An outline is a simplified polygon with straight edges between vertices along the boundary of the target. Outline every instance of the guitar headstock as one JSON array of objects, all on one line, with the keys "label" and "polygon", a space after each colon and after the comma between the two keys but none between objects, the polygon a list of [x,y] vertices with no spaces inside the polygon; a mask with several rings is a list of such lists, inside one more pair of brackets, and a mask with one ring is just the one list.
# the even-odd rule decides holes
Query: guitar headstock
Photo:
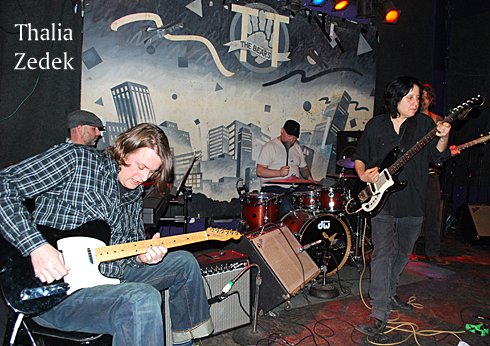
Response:
[{"label": "guitar headstock", "polygon": [[241,235],[238,231],[236,231],[224,229],[209,227],[205,231],[208,237],[208,240],[212,240],[225,241],[232,239],[236,240],[240,239]]},{"label": "guitar headstock", "polygon": [[449,113],[444,120],[444,121],[449,122],[456,119],[463,119],[472,108],[475,107],[481,106],[484,104],[485,100],[481,95],[477,95],[477,96],[472,98],[458,106],[450,110]]}]

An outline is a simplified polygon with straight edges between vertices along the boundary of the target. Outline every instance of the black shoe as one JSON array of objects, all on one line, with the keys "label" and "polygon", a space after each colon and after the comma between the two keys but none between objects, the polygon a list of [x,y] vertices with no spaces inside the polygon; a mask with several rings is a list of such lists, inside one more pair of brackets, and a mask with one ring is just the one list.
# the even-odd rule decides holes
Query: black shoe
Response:
[{"label": "black shoe", "polygon": [[395,311],[408,312],[409,312],[413,311],[413,307],[402,300],[396,295],[394,297],[390,298],[391,302],[391,309]]},{"label": "black shoe", "polygon": [[356,328],[358,331],[369,336],[373,336],[380,333],[384,330],[386,326],[386,322],[382,322],[382,321],[375,318],[371,317],[369,321],[358,326]]}]

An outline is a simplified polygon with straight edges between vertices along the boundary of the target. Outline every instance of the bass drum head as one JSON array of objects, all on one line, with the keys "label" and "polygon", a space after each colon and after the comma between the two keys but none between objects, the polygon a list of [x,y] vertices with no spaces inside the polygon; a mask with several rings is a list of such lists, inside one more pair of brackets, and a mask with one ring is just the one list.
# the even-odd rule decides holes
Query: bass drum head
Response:
[{"label": "bass drum head", "polygon": [[347,225],[341,219],[334,215],[326,214],[321,214],[316,217],[306,222],[299,233],[299,237],[300,243],[304,246],[320,240],[324,241],[320,244],[312,247],[306,250],[311,257],[322,271],[326,264],[326,276],[331,276],[340,270],[346,262],[350,253],[351,245],[351,239],[349,234]]}]

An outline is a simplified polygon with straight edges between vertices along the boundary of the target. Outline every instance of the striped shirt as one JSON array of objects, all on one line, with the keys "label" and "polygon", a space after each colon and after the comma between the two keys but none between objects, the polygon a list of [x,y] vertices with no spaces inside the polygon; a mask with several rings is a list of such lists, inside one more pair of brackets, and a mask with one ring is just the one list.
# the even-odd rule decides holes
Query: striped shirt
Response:
[{"label": "striped shirt", "polygon": [[[146,239],[142,217],[142,186],[128,191],[121,196],[118,181],[119,165],[107,155],[103,155],[93,148],[71,143],[62,143],[46,151],[0,171],[0,229],[3,236],[25,256],[47,242],[37,229],[36,225],[43,225],[60,230],[72,230],[90,221],[103,220],[108,224],[111,230],[111,244],[119,244]],[[98,268],[104,276],[122,278],[125,265],[142,267],[133,257],[102,263]],[[36,207],[31,216],[24,206],[22,201],[36,197]]]}]

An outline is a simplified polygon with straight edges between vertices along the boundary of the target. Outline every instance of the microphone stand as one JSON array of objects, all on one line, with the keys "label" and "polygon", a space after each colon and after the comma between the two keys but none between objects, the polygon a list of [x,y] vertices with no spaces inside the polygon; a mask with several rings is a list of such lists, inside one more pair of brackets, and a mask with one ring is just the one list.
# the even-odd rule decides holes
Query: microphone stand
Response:
[{"label": "microphone stand", "polygon": [[323,274],[322,283],[316,282],[311,286],[309,290],[309,294],[314,297],[325,299],[331,299],[339,296],[340,292],[336,287],[329,283],[328,284],[326,278],[328,262],[332,256],[330,253],[327,260],[327,254],[328,252],[325,246],[324,250],[324,254],[323,259],[324,259],[322,269]]},{"label": "microphone stand", "polygon": [[268,333],[260,332],[257,331],[257,324],[259,305],[259,295],[260,287],[262,280],[260,268],[257,264],[251,264],[251,266],[257,266],[258,272],[256,277],[256,281],[255,296],[252,317],[252,324],[251,329],[249,326],[236,330],[233,335],[233,340],[241,345],[248,346],[253,346],[257,344],[259,340],[266,339],[269,335]]}]

